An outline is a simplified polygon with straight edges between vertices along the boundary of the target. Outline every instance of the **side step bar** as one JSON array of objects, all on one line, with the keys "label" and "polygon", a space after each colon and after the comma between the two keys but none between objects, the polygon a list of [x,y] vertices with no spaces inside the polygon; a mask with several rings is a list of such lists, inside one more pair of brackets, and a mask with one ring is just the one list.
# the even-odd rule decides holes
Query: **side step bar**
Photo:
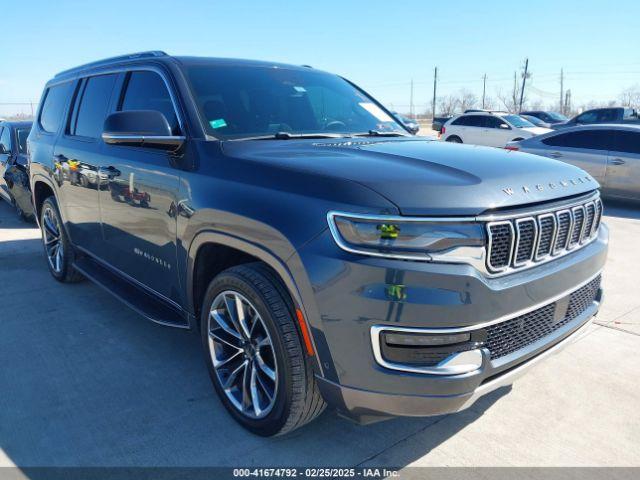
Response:
[{"label": "side step bar", "polygon": [[132,309],[150,321],[167,326],[189,329],[190,327],[187,315],[177,307],[166,302],[128,281],[121,276],[91,258],[87,254],[75,260],[74,267],[89,279],[113,295]]}]

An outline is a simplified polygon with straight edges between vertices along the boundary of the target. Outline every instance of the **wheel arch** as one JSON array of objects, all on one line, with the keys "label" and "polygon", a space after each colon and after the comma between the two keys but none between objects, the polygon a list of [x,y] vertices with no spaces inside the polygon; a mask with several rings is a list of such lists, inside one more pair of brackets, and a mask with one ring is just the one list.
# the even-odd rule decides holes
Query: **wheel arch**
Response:
[{"label": "wheel arch", "polygon": [[32,199],[36,221],[39,222],[43,202],[47,197],[53,195],[55,198],[55,189],[51,183],[45,177],[38,175],[32,180]]},{"label": "wheel arch", "polygon": [[[249,241],[233,236],[213,231],[204,231],[195,236],[188,250],[186,281],[186,294],[188,311],[193,313],[194,323],[193,327],[199,327],[200,319],[200,306],[209,283],[213,276],[223,270],[232,266],[224,262],[211,269],[214,270],[204,277],[198,277],[202,264],[209,258],[200,256],[209,249],[223,249],[235,251],[239,256],[240,261],[233,264],[247,263],[257,261],[261,262],[269,268],[285,292],[289,294],[292,301],[294,310],[300,310],[304,318],[298,319],[294,318],[294,322],[304,322],[304,327],[309,334],[314,353],[313,364],[322,376],[323,372],[318,355],[318,350],[308,318],[307,312],[297,285],[285,262],[269,251]],[[301,327],[298,323],[297,327],[302,338]],[[291,313],[296,317],[296,311]]]}]

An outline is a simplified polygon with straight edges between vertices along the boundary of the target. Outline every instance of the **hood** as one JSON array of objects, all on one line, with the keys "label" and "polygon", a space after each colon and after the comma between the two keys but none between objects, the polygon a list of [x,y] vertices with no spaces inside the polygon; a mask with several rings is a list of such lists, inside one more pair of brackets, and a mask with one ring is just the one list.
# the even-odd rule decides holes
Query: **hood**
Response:
[{"label": "hood", "polygon": [[521,130],[529,132],[533,134],[534,135],[539,135],[547,133],[552,131],[553,130],[549,128],[539,127],[523,127],[525,128],[521,128]]},{"label": "hood", "polygon": [[475,215],[491,209],[510,207],[553,200],[594,190],[599,184],[585,172],[575,166],[538,156],[500,149],[411,138],[407,139],[307,140],[268,140],[224,142],[223,150],[228,156],[261,162],[267,162],[281,167],[349,180],[365,185],[394,203],[403,215]]}]

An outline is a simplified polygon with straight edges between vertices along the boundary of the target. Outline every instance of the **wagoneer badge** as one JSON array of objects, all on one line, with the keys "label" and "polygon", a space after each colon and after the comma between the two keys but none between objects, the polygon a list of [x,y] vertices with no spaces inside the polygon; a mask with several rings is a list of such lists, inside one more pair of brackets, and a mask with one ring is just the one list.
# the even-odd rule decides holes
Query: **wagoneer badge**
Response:
[{"label": "wagoneer badge", "polygon": [[[530,193],[532,188],[538,191],[543,191],[547,188],[552,189],[560,188],[564,188],[568,187],[572,185],[584,184],[586,182],[591,182],[592,180],[590,176],[586,176],[582,177],[579,177],[575,179],[564,180],[564,179],[557,182],[550,182],[546,185],[540,184],[536,184],[532,187],[525,185],[521,186],[521,189],[524,194]],[[511,196],[515,194],[515,189],[511,187],[507,187],[502,189],[503,192],[508,195]]]}]

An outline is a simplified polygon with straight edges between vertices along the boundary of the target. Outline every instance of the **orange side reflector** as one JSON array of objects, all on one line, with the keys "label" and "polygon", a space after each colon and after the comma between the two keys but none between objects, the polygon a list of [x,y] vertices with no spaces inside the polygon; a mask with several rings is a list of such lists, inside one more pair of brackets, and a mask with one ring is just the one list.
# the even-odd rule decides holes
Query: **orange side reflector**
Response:
[{"label": "orange side reflector", "polygon": [[309,356],[314,356],[314,351],[313,346],[306,322],[300,309],[296,309],[296,314],[297,318],[303,338],[306,350]]}]

